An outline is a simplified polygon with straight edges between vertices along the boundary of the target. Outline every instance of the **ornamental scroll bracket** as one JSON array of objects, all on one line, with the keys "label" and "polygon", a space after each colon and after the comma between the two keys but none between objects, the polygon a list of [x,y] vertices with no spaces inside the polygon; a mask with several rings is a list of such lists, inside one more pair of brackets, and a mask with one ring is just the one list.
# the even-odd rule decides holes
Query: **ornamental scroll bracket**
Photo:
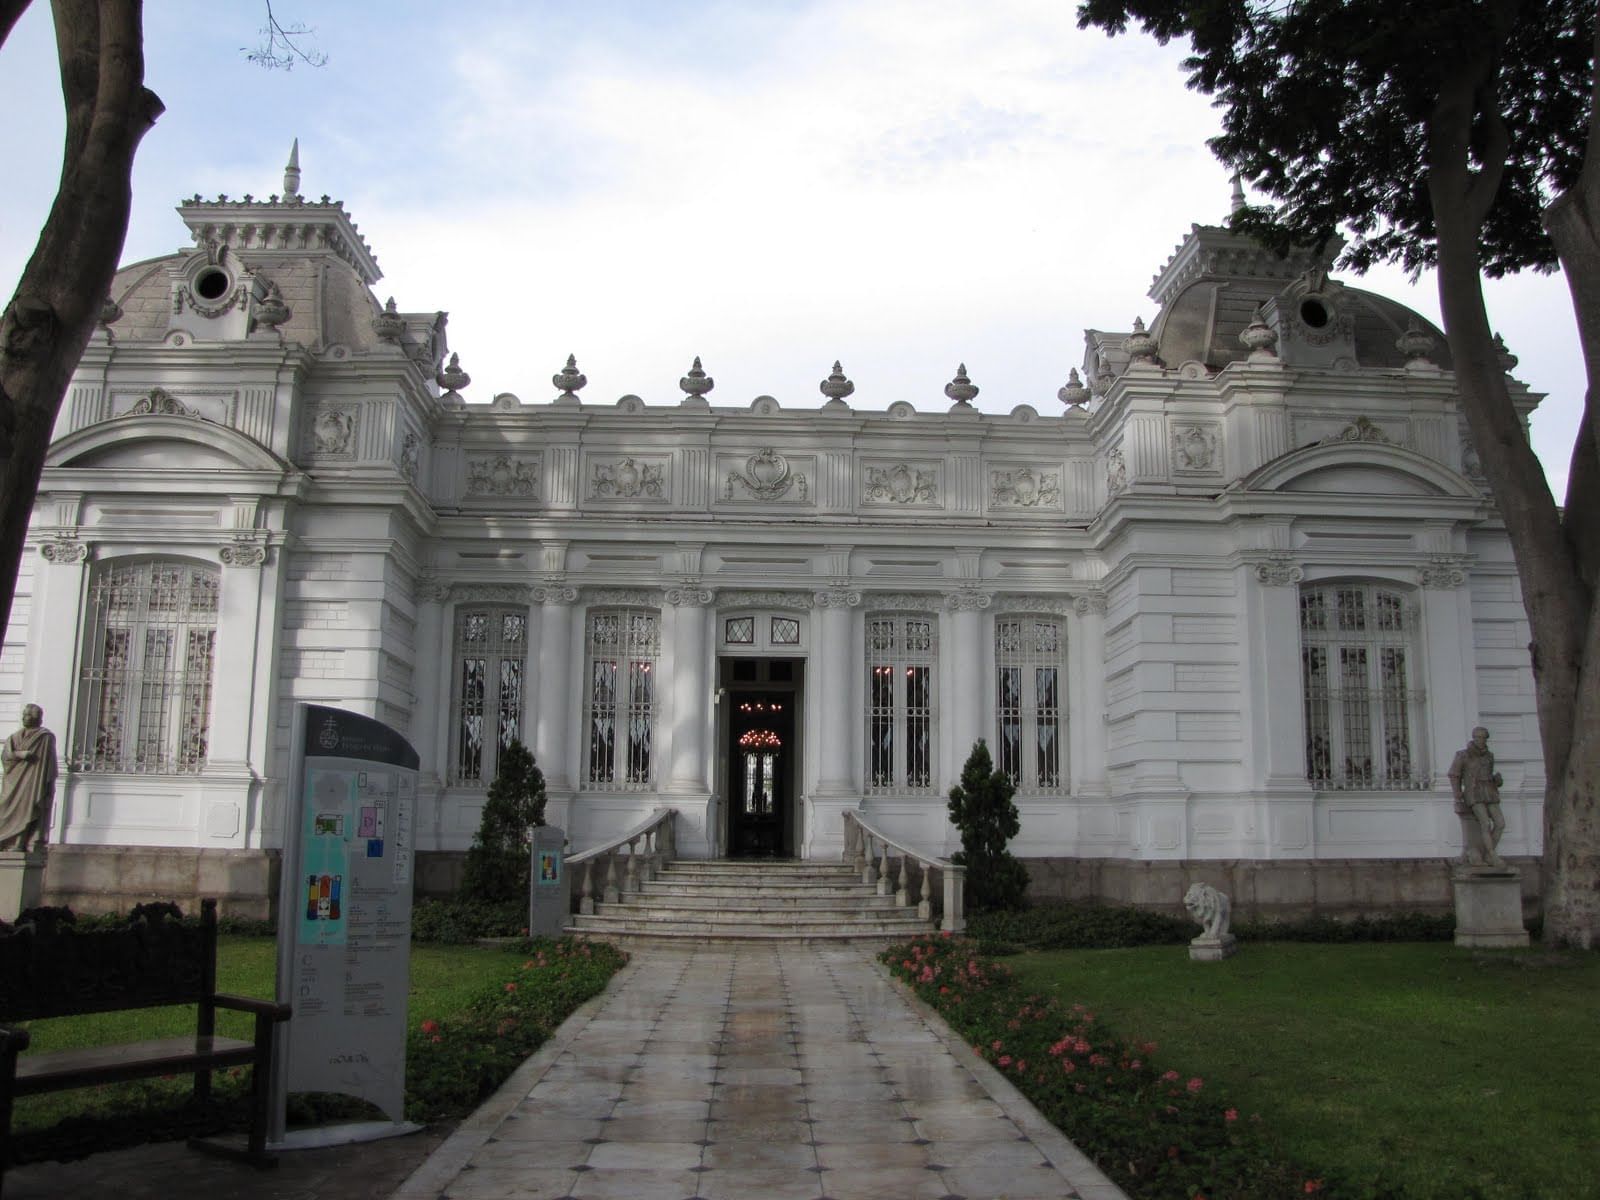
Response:
[{"label": "ornamental scroll bracket", "polygon": [[1462,586],[1467,580],[1466,568],[1468,561],[1464,556],[1450,555],[1433,555],[1418,570],[1420,583],[1426,589],[1450,589]]},{"label": "ornamental scroll bracket", "polygon": [[803,503],[809,501],[809,483],[805,475],[794,471],[789,461],[772,447],[765,447],[747,459],[744,471],[730,471],[725,480],[724,499],[733,499],[735,484],[740,485],[752,496],[761,500],[773,501],[783,498],[792,490],[796,491],[798,500]]},{"label": "ornamental scroll bracket", "polygon": [[1300,583],[1304,577],[1303,569],[1288,555],[1273,555],[1255,565],[1255,573],[1258,581],[1265,586],[1291,586]]}]

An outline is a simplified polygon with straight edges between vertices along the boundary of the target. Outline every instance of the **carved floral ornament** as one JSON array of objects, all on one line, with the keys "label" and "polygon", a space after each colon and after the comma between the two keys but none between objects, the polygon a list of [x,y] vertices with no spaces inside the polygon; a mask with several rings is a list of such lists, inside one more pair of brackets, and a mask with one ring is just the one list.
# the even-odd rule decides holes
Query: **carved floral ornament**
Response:
[{"label": "carved floral ornament", "polygon": [[665,594],[666,603],[673,607],[706,607],[711,605],[717,596],[712,590],[693,585],[684,585],[668,589]]},{"label": "carved floral ornament", "polygon": [[641,498],[660,499],[664,497],[664,474],[662,466],[648,463],[639,463],[632,457],[625,457],[612,464],[595,464],[591,484],[594,497],[632,499]]},{"label": "carved floral ornament", "polygon": [[986,592],[967,589],[945,595],[945,607],[955,612],[972,611],[981,611],[989,608],[993,599],[992,595]]},{"label": "carved floral ornament", "polygon": [[578,588],[562,583],[549,583],[533,589],[532,597],[535,602],[542,604],[565,606],[575,605],[579,599]]},{"label": "carved floral ornament", "polygon": [[1092,592],[1076,596],[1073,600],[1073,610],[1079,616],[1098,615],[1103,616],[1107,612],[1108,604],[1107,598],[1104,593]]},{"label": "carved floral ornament", "polygon": [[583,590],[582,597],[587,604],[599,607],[619,607],[660,608],[663,598],[661,591],[648,589],[602,588],[589,588]]},{"label": "carved floral ornament", "polygon": [[89,559],[89,547],[71,536],[58,536],[53,540],[42,544],[39,548],[41,556],[47,561],[58,565],[81,564]]},{"label": "carved floral ornament", "polygon": [[242,540],[221,548],[218,556],[224,565],[231,567],[262,567],[267,559],[267,547],[263,544],[246,540]]},{"label": "carved floral ornament", "polygon": [[886,467],[868,467],[864,501],[871,503],[930,504],[937,502],[935,478],[933,469],[924,470],[906,463],[901,463]]},{"label": "carved floral ornament", "polygon": [[1339,433],[1335,440],[1354,442],[1367,442],[1386,443],[1390,440],[1381,428],[1364,415],[1360,415]]},{"label": "carved floral ornament", "polygon": [[328,408],[318,412],[312,421],[312,448],[315,453],[343,455],[351,453],[356,425],[356,416],[354,410],[346,408]]},{"label": "carved floral ornament", "polygon": [[450,598],[460,602],[482,603],[489,602],[500,602],[518,604],[528,604],[532,598],[531,589],[525,586],[515,585],[469,584],[453,584],[448,589]]},{"label": "carved floral ornament", "polygon": [[813,594],[813,604],[819,608],[849,608],[858,606],[862,601],[861,592],[842,589],[819,590]]},{"label": "carved floral ornament", "polygon": [[194,419],[202,419],[199,414],[184,405],[164,389],[157,387],[134,403],[122,416],[127,417],[149,415],[179,416]]},{"label": "carved floral ornament", "polygon": [[1303,571],[1288,554],[1274,554],[1255,565],[1255,573],[1259,582],[1266,586],[1291,586],[1300,583],[1304,577]]},{"label": "carved floral ornament", "polygon": [[991,494],[993,506],[1005,508],[1055,507],[1060,501],[1059,474],[1023,467],[1013,471],[991,471]]},{"label": "carved floral ornament", "polygon": [[730,610],[749,608],[810,609],[815,605],[815,597],[813,593],[750,591],[720,592],[720,600],[723,608]]},{"label": "carved floral ornament", "polygon": [[747,459],[744,472],[730,471],[727,475],[724,492],[724,499],[733,499],[735,484],[741,485],[753,498],[770,501],[781,499],[792,490],[796,490],[798,500],[804,504],[809,498],[809,484],[805,474],[794,472],[787,459],[773,448],[765,447]]},{"label": "carved floral ornament", "polygon": [[1436,555],[1430,557],[1429,561],[1418,569],[1419,580],[1424,588],[1433,589],[1449,589],[1462,586],[1467,578],[1465,568],[1467,561],[1466,557],[1451,555]]},{"label": "carved floral ornament", "polygon": [[538,463],[522,460],[515,460],[503,455],[498,457],[468,460],[467,494],[529,498],[536,496],[538,483]]},{"label": "carved floral ornament", "polygon": [[1107,490],[1110,495],[1114,495],[1127,488],[1127,469],[1122,450],[1118,448],[1111,451],[1107,459]]},{"label": "carved floral ornament", "polygon": [[1218,437],[1214,428],[1203,425],[1182,425],[1173,427],[1171,431],[1171,464],[1174,471],[1180,473],[1213,472],[1217,466]]}]

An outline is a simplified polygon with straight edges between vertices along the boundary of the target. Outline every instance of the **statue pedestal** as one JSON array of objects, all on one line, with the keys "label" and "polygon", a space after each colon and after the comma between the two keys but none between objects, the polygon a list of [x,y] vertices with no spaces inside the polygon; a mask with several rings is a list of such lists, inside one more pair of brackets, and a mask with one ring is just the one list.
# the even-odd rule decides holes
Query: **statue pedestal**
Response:
[{"label": "statue pedestal", "polygon": [[1529,936],[1523,923],[1520,872],[1514,867],[1457,866],[1452,873],[1456,920],[1455,945],[1476,948],[1520,948],[1529,946]]},{"label": "statue pedestal", "polygon": [[1197,937],[1189,943],[1189,956],[1192,961],[1221,961],[1234,955],[1237,951],[1236,938],[1230,933],[1224,933],[1218,938]]},{"label": "statue pedestal", "polygon": [[44,852],[0,851],[0,920],[13,923],[22,910],[41,905],[46,856]]}]

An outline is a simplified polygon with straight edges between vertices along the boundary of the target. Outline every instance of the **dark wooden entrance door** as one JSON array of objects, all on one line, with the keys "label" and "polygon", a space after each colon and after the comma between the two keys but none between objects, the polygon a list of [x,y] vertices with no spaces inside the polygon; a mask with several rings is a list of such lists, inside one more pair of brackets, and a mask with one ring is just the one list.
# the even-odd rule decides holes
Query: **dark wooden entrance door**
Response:
[{"label": "dark wooden entrance door", "polygon": [[786,839],[791,789],[794,718],[793,693],[736,692],[729,726],[729,855],[739,857],[773,857],[787,855]]}]

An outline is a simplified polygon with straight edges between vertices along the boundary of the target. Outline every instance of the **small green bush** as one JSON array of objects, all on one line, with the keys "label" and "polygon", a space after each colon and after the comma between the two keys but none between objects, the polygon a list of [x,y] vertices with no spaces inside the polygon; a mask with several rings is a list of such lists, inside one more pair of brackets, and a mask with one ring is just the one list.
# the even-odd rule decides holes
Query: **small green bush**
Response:
[{"label": "small green bush", "polygon": [[965,904],[968,913],[1022,908],[1028,882],[1027,867],[1008,851],[1008,843],[1020,830],[1020,817],[1012,799],[1016,786],[1004,772],[995,769],[984,739],[978,739],[963,769],[961,780],[949,793],[948,811],[952,823],[961,835],[962,849],[951,856],[953,862],[966,867]]},{"label": "small green bush", "polygon": [[528,903],[525,892],[522,897],[508,900],[483,901],[457,898],[445,899],[424,898],[414,902],[412,912],[412,938],[414,942],[445,944],[464,944],[481,938],[525,936],[528,924]]},{"label": "small green bush", "polygon": [[968,919],[968,934],[982,943],[1033,949],[1073,949],[1122,948],[1142,945],[1187,943],[1199,931],[1192,922],[1158,912],[1130,907],[1050,903],[1019,911],[978,913]]},{"label": "small green bush", "polygon": [[532,829],[545,823],[546,793],[543,776],[530,752],[516,739],[501,751],[496,776],[489,789],[479,828],[467,853],[459,896],[474,902],[519,900],[526,906],[530,886]]}]

